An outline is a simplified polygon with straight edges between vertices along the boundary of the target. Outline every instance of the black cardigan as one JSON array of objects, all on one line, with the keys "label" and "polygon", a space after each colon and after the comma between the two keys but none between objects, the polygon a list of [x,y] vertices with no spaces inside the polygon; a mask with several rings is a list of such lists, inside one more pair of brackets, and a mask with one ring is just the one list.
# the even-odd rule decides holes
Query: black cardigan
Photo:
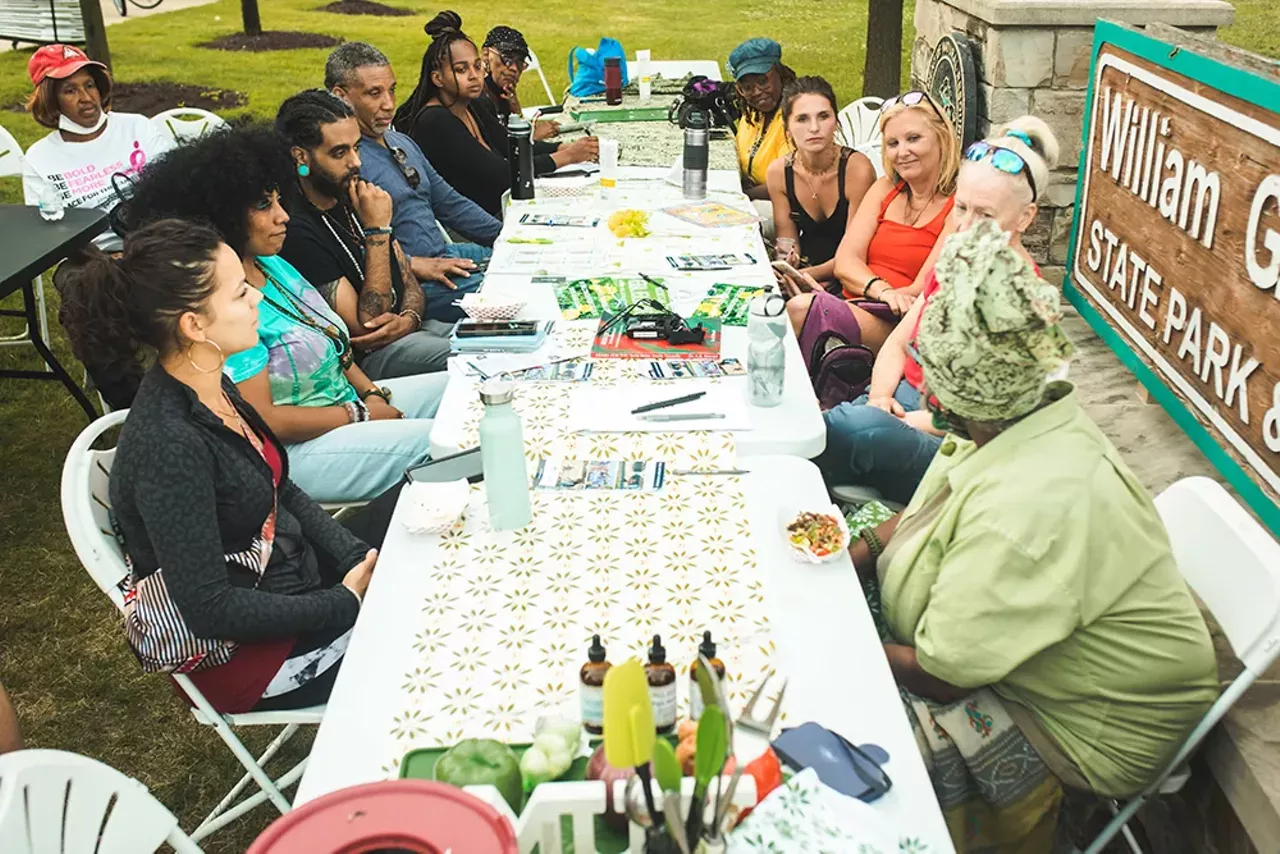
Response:
[{"label": "black cardigan", "polygon": [[[489,147],[482,145],[469,131],[464,123],[445,106],[425,106],[413,120],[409,133],[441,176],[456,190],[496,217],[501,217],[501,195],[511,187],[511,174],[507,156],[509,146],[506,129],[498,119],[492,102],[483,95],[467,107]],[[560,147],[557,143],[537,141],[533,143],[535,176],[550,174],[557,168],[550,155]]]},{"label": "black cardigan", "polygon": [[[232,431],[198,399],[194,391],[156,365],[145,376],[121,432],[109,482],[112,511],[138,579],[164,568],[164,587],[194,636],[239,643],[284,638],[312,631],[348,628],[354,624],[360,605],[354,593],[338,584],[345,573],[365,557],[368,548],[290,481],[283,446],[226,376],[222,387],[249,425],[280,450],[284,474],[274,493],[270,467],[244,437]],[[250,548],[278,496],[275,542],[268,564],[255,590],[255,573],[227,557]]]}]

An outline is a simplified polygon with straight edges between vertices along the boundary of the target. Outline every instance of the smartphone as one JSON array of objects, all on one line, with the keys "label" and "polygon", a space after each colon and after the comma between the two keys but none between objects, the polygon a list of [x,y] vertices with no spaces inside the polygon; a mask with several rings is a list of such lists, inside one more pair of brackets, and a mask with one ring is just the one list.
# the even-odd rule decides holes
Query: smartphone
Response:
[{"label": "smartphone", "polygon": [[464,320],[459,322],[455,328],[455,333],[458,338],[487,337],[500,336],[521,337],[537,335],[541,323],[537,321],[489,321],[473,322]]},{"label": "smartphone", "polygon": [[772,267],[785,275],[798,281],[804,281],[801,275],[787,260],[776,260],[771,262]]},{"label": "smartphone", "polygon": [[428,483],[451,482],[464,478],[473,483],[483,481],[483,471],[479,446],[448,456],[430,460],[425,463],[406,469],[406,477],[411,482],[423,482]]}]

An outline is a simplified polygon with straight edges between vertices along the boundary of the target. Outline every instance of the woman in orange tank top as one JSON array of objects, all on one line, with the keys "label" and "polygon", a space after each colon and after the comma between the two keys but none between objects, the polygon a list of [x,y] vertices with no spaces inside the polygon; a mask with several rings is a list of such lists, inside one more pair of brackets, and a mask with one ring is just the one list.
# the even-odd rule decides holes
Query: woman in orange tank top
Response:
[{"label": "woman in orange tank top", "polygon": [[[926,272],[931,269],[942,241],[950,232],[947,226],[960,160],[959,143],[948,119],[924,92],[912,91],[887,101],[880,116],[885,173],[865,195],[835,255],[835,272],[851,315],[849,338],[877,352],[901,316],[906,313],[922,290]],[[819,292],[799,293],[795,287],[788,303],[789,316],[798,336],[814,299],[835,299]]]}]

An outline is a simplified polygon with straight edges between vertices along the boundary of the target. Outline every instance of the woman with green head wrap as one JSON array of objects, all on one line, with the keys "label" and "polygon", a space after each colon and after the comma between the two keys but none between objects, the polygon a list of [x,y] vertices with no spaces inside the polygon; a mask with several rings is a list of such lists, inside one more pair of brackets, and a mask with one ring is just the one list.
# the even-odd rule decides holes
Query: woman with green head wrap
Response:
[{"label": "woman with green head wrap", "polygon": [[864,535],[850,551],[860,573],[877,580],[887,631],[885,647],[958,851],[1050,851],[1064,788],[1123,798],[1137,792],[1158,773],[1216,696],[1216,668],[1207,629],[1173,560],[1166,532],[1149,497],[1078,403],[1070,384],[1045,380],[1072,352],[1060,327],[1059,291],[1038,278],[995,225],[981,223],[949,240],[937,264],[947,282],[924,310],[916,344],[929,410],[948,433],[904,513]]}]

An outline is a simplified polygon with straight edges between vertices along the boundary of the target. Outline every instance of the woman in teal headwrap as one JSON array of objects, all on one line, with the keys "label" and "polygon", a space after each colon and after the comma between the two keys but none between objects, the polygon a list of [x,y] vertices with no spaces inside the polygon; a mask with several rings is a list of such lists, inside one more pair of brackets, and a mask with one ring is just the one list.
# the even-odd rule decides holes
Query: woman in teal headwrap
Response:
[{"label": "woman in teal headwrap", "polygon": [[1147,493],[1079,405],[1070,383],[1045,381],[1047,375],[1069,357],[1072,347],[1059,328],[1059,292],[1038,278],[995,225],[986,222],[948,239],[938,261],[938,275],[948,282],[924,310],[916,344],[930,409],[947,436],[904,513],[863,535],[850,552],[860,573],[877,576],[888,635],[885,647],[959,852],[1049,851],[1064,787],[1115,797],[1133,795],[1157,774],[1216,696],[1215,663],[1207,629],[1174,563],[1166,532]]}]

